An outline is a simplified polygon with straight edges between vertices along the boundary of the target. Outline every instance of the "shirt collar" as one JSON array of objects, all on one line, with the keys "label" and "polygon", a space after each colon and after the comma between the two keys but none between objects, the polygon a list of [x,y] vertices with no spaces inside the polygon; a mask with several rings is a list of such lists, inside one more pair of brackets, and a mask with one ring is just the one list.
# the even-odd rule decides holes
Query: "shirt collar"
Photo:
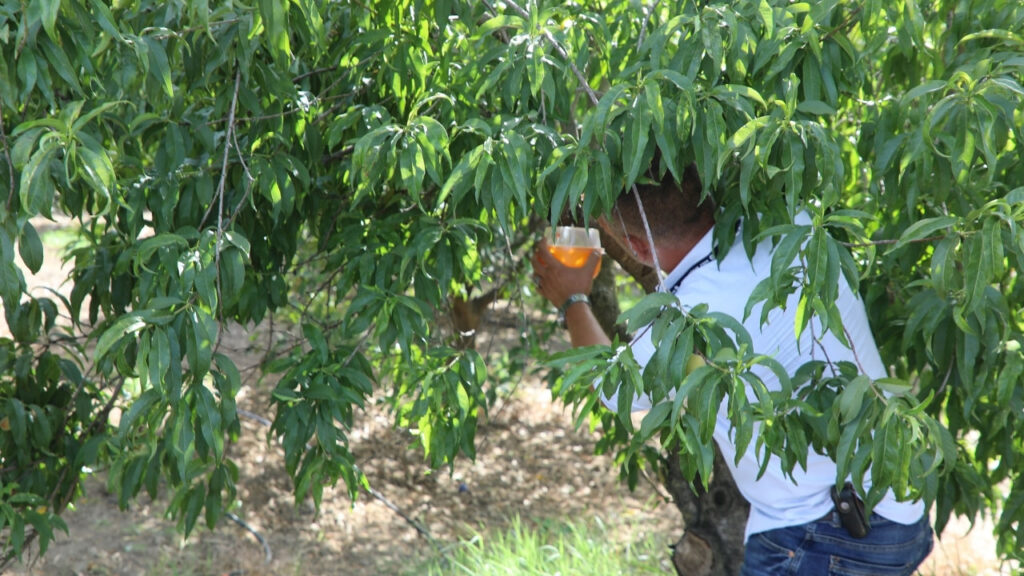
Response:
[{"label": "shirt collar", "polygon": [[713,255],[713,243],[715,227],[713,225],[668,275],[658,289],[658,291],[664,291],[676,285],[685,274],[704,260]]}]

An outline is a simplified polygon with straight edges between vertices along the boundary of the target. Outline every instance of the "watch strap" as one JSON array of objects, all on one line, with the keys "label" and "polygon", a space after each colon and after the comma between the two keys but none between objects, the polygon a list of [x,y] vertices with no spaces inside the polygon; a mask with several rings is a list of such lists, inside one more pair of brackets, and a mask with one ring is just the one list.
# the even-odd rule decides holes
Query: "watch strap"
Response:
[{"label": "watch strap", "polygon": [[576,293],[569,296],[558,311],[558,317],[559,323],[563,328],[567,327],[566,314],[569,308],[576,303],[584,303],[590,306],[591,304],[589,297],[585,294],[581,293]]}]

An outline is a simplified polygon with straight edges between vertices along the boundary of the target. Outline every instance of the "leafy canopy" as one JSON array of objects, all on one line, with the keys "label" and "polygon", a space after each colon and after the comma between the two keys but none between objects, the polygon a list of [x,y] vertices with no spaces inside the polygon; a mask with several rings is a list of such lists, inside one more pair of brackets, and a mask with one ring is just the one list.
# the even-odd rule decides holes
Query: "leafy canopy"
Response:
[{"label": "leafy canopy", "polygon": [[[675,306],[652,295],[627,315],[632,325],[653,319],[662,352],[643,378],[628,353],[580,349],[549,359],[557,393],[605,427],[603,449],[618,449],[624,475],[634,482],[652,443],[683,446],[686,474],[709,477],[713,416],[724,399],[740,440],[794,468],[812,448],[837,457],[840,477],[871,478],[870,505],[890,486],[898,496],[936,503],[940,528],[952,512],[973,516],[995,506],[1001,553],[1019,557],[1024,535],[1024,391],[1017,385],[1023,372],[1024,163],[1020,150],[1024,129],[1024,8],[1012,0],[595,2],[398,0],[384,2],[77,0],[0,1],[0,202],[0,288],[8,334],[0,339],[0,521],[7,553],[19,554],[33,532],[44,550],[85,469],[105,466],[122,504],[165,483],[174,496],[169,510],[187,534],[201,516],[212,527],[233,497],[237,473],[224,448],[240,431],[235,399],[242,382],[237,366],[217,348],[226,323],[252,324],[276,313],[297,328],[266,369],[281,374],[273,394],[273,437],[281,442],[298,498],[320,499],[323,487],[342,478],[353,497],[365,483],[346,444],[354,413],[379,391],[394,405],[397,424],[416,431],[432,467],[451,465],[458,453],[473,457],[476,420],[499,385],[527,367],[521,356],[484,357],[440,321],[456,300],[493,287],[525,308],[519,247],[539,225],[571,211],[584,221],[601,213],[650,166],[677,175],[693,161],[722,210],[723,231],[744,217],[744,245],[771,236],[779,246],[771,280],[757,287],[752,302],[770,310],[798,291],[801,330],[814,318],[842,340],[842,321],[833,304],[838,282],[849,282],[863,293],[891,378],[872,382],[851,365],[835,376],[812,364],[795,374],[778,373],[784,392],[770,395],[747,369],[773,363],[747,346],[735,320]],[[39,271],[44,255],[37,223],[59,211],[77,220],[82,236],[70,249],[70,293],[28,292],[23,270]],[[625,411],[603,411],[589,385],[597,375],[628,390],[644,389],[658,402],[636,430]],[[524,353],[539,357],[543,333],[524,330]],[[694,349],[710,362],[687,376],[682,370]],[[811,225],[793,224],[798,212],[811,214]],[[733,394],[749,383],[758,395]]]}]

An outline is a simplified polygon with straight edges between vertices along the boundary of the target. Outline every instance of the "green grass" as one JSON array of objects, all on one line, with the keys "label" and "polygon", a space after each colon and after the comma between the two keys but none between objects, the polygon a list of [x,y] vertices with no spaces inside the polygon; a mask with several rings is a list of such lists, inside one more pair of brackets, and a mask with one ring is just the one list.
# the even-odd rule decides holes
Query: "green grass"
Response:
[{"label": "green grass", "polygon": [[670,552],[664,539],[643,538],[633,542],[634,527],[626,527],[630,536],[627,542],[618,542],[612,533],[613,529],[597,519],[589,522],[543,523],[533,527],[516,517],[505,531],[486,534],[478,533],[466,541],[460,542],[442,556],[409,572],[407,576],[418,575],[441,576],[516,576],[520,575],[541,576],[596,576],[673,574],[669,558]]}]

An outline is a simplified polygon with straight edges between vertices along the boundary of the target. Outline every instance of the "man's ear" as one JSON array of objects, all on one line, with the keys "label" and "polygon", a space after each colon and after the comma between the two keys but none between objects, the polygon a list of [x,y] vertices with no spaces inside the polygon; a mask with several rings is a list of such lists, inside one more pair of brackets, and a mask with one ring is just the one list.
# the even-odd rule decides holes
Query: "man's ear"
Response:
[{"label": "man's ear", "polygon": [[627,233],[626,239],[637,258],[644,262],[651,261],[651,250],[647,238],[642,238],[632,234]]}]

